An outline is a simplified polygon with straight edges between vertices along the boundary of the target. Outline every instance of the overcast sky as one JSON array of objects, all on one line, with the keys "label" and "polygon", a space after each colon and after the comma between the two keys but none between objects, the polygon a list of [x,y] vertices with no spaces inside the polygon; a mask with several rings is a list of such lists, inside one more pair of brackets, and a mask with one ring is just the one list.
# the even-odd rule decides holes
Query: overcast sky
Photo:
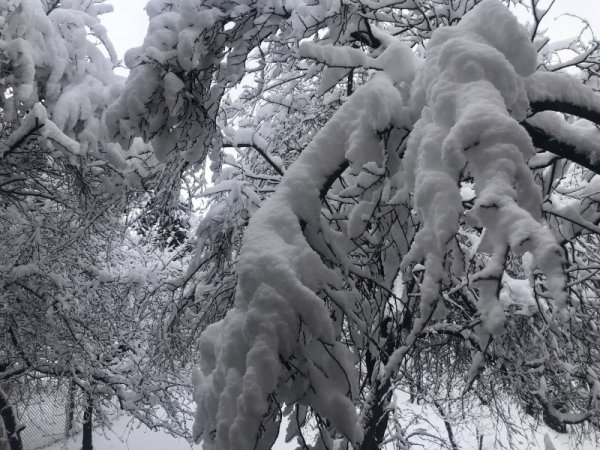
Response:
[{"label": "overcast sky", "polygon": [[122,58],[127,49],[141,45],[145,36],[148,24],[148,19],[144,8],[148,0],[112,0],[108,2],[114,7],[114,12],[101,16],[102,22],[108,31],[108,35],[112,42],[120,58]]},{"label": "overcast sky", "polygon": [[[140,46],[144,38],[148,23],[147,16],[144,10],[147,0],[110,0],[115,12],[102,16],[102,22],[107,27],[109,36],[118,52],[120,58],[122,58],[126,50],[132,47]],[[554,10],[554,16],[544,20],[542,28],[548,28],[552,37],[561,38],[569,37],[578,32],[580,28],[580,23],[574,19],[566,16],[556,18],[557,14],[568,12],[582,17],[590,22],[595,30],[597,37],[600,38],[600,0],[557,0]]]}]

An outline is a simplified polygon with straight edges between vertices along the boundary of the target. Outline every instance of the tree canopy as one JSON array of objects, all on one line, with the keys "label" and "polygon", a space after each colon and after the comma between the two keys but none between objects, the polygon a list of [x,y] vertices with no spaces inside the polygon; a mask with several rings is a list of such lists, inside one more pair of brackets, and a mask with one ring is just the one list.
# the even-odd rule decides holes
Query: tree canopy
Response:
[{"label": "tree canopy", "polygon": [[[126,80],[112,73],[119,62],[98,17],[110,9],[104,2],[13,0],[0,7],[0,159],[1,295],[0,382],[43,376],[75,382],[98,413],[116,403],[144,423],[195,439],[205,449],[269,449],[282,432],[301,449],[460,448],[460,430],[474,430],[480,448],[514,444],[522,423],[543,423],[553,429],[587,437],[600,431],[600,263],[598,259],[600,223],[600,45],[585,17],[571,39],[554,42],[546,29],[556,1],[530,0],[150,0],[145,8],[150,20],[144,44],[125,53]],[[434,433],[418,423],[428,420],[407,405],[422,405],[442,420],[444,429]],[[481,415],[503,426],[504,441],[479,429]],[[196,403],[193,430],[189,430],[187,399]]]}]

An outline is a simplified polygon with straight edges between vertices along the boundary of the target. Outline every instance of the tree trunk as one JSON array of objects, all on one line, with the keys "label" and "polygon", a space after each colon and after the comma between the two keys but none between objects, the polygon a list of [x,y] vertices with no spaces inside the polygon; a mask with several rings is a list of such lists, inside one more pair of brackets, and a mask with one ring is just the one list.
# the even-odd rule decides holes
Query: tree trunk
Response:
[{"label": "tree trunk", "polygon": [[[371,390],[372,396],[371,403],[364,427],[365,431],[364,439],[359,450],[377,450],[384,439],[388,423],[389,413],[387,407],[392,397],[391,381],[388,377],[383,384],[377,376],[373,383]],[[372,356],[370,352],[367,352],[367,366],[370,368],[367,373],[367,378],[373,378],[372,370],[379,363],[385,365],[388,361],[388,357],[393,351],[395,347],[397,338],[393,332],[389,333],[388,329],[390,318],[387,318],[382,321],[380,333],[381,337],[386,339],[383,349],[384,350],[379,356],[379,362]]]},{"label": "tree trunk", "polygon": [[365,424],[365,434],[364,439],[359,450],[377,450],[383,441],[388,422],[388,413],[385,409],[391,397],[390,382],[388,381],[382,384],[377,380],[374,385],[373,394],[374,394],[368,417]]},{"label": "tree trunk", "polygon": [[7,396],[2,388],[0,386],[0,414],[4,427],[9,446],[11,450],[23,450],[22,439],[21,441],[20,434],[21,430],[18,426],[17,418],[14,410],[10,404]]},{"label": "tree trunk", "polygon": [[93,448],[92,442],[93,422],[93,399],[91,394],[87,393],[86,395],[87,399],[87,403],[84,411],[83,420],[83,431],[82,446],[82,450],[92,450]]},{"label": "tree trunk", "polygon": [[454,435],[451,424],[448,420],[448,416],[443,408],[441,404],[434,400],[433,403],[437,410],[444,423],[452,450],[459,450],[458,446],[455,440]]},{"label": "tree trunk", "polygon": [[72,379],[69,383],[67,400],[66,409],[65,432],[65,436],[70,437],[73,432],[74,415],[75,405],[75,398],[76,386]]}]

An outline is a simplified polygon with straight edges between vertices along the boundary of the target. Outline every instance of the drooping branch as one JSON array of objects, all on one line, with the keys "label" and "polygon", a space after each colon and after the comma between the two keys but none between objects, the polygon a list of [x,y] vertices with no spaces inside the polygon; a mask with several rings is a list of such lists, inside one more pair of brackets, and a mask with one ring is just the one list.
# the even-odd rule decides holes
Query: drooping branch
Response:
[{"label": "drooping branch", "polygon": [[[202,360],[206,361],[195,381],[199,406],[195,434],[210,448],[250,448],[236,436],[235,430],[279,427],[277,423],[262,423],[261,417],[269,410],[269,400],[283,395],[278,390],[278,379],[288,379],[292,350],[308,356],[294,363],[307,376],[314,390],[299,387],[294,396],[312,404],[315,412],[331,421],[332,425],[357,448],[364,437],[352,401],[351,382],[335,385],[332,371],[340,375],[352,373],[349,356],[344,347],[335,341],[335,332],[324,303],[317,293],[319,286],[325,286],[334,275],[322,262],[303,234],[303,228],[318,224],[322,195],[345,167],[348,154],[367,145],[372,153],[380,150],[376,132],[390,126],[407,127],[411,125],[410,118],[389,78],[380,75],[352,95],[286,172],[277,190],[253,216],[248,227],[240,256],[236,305],[218,325],[214,325],[202,335]],[[222,382],[234,355],[245,364],[236,369],[240,374],[238,379],[229,378]],[[228,390],[235,389],[238,381],[242,383],[234,402],[241,407],[231,408],[224,402]],[[311,340],[326,343],[319,347],[311,347],[310,355],[304,348],[305,342],[296,338],[300,335],[312,336]],[[236,337],[241,330],[250,325],[261,329],[241,342]],[[257,365],[255,360],[272,361],[273,367]],[[244,414],[244,409],[252,404],[252,414]],[[203,401],[209,398],[220,398],[219,403]],[[320,370],[314,370],[314,361],[319,361]],[[255,399],[260,397],[266,400],[258,404]],[[269,310],[268,318],[262,313]]]},{"label": "drooping branch", "polygon": [[550,111],[557,113],[575,116],[589,121],[600,127],[600,96],[590,88],[580,83],[575,77],[563,73],[537,72],[526,79],[526,87],[529,100],[531,113],[530,118],[521,123],[531,137],[535,146],[576,163],[596,173],[600,173],[600,163],[597,157],[600,153],[600,148],[594,148],[595,138],[590,139],[582,136],[581,130],[573,130],[567,122],[551,115]]}]

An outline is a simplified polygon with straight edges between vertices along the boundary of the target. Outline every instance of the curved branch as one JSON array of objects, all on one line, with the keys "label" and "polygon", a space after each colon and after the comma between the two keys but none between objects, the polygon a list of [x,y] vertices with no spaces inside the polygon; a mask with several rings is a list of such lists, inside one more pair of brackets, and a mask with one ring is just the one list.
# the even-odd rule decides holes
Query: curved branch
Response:
[{"label": "curved branch", "polygon": [[591,109],[585,106],[579,104],[571,103],[564,101],[546,99],[548,100],[540,100],[531,102],[530,106],[533,113],[544,111],[553,111],[571,115],[577,116],[595,123],[596,125],[600,125],[600,109]]},{"label": "curved branch", "polygon": [[532,114],[544,111],[552,111],[577,116],[588,120],[600,126],[600,95],[588,86],[582,84],[576,77],[563,73],[537,71],[525,80],[526,88]]},{"label": "curved branch", "polygon": [[600,158],[595,158],[591,156],[595,154],[592,149],[582,149],[562,140],[557,136],[550,134],[549,131],[533,125],[527,121],[523,121],[521,124],[529,134],[532,139],[534,146],[538,148],[552,153],[562,158],[564,158],[576,163],[585,168],[592,171],[597,174],[600,174]]}]

